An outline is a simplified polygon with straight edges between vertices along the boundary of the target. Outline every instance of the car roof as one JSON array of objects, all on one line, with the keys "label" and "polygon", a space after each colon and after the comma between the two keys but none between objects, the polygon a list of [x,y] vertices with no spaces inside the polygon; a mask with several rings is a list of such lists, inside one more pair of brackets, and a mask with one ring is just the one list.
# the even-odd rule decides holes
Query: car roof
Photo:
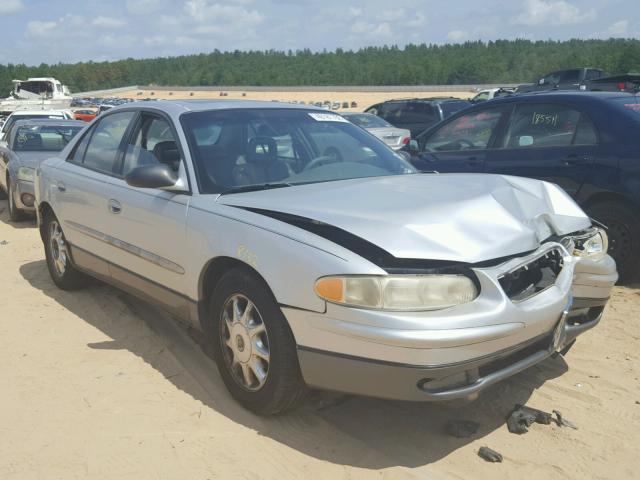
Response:
[{"label": "car roof", "polygon": [[309,105],[292,104],[281,102],[242,100],[157,100],[152,102],[146,101],[141,101],[131,102],[116,106],[109,110],[109,114],[116,111],[135,109],[153,109],[162,111],[174,115],[179,115],[183,113],[213,110],[248,109],[293,109],[321,111],[326,113],[326,110]]},{"label": "car roof", "polygon": [[466,99],[455,97],[415,97],[411,98],[390,99],[379,103],[404,102],[412,101],[425,102],[440,103],[453,101],[457,101],[468,102],[468,99]]},{"label": "car roof", "polygon": [[62,115],[71,112],[71,110],[66,110],[62,109],[60,110],[16,110],[10,114],[13,116],[28,115]]},{"label": "car roof", "polygon": [[26,119],[24,120],[18,120],[14,123],[14,127],[27,125],[42,126],[50,125],[65,126],[84,126],[88,123],[79,120],[59,119]]},{"label": "car roof", "polygon": [[[490,101],[490,105],[495,105],[504,104],[522,101],[531,102],[546,100],[560,101],[564,100],[578,102],[601,102],[619,98],[633,98],[640,99],[640,95],[624,92],[605,92],[583,91],[532,91],[534,92],[517,93],[507,96],[495,98]],[[478,104],[471,108],[481,108],[483,104]]]}]

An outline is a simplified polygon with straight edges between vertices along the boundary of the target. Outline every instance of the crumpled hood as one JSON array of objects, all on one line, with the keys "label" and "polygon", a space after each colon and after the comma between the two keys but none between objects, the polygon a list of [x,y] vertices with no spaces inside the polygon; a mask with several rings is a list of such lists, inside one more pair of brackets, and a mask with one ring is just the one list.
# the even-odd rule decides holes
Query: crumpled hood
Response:
[{"label": "crumpled hood", "polygon": [[561,235],[588,228],[592,222],[570,197],[556,185],[526,178],[483,174],[413,174],[338,181],[220,196],[218,202],[226,205],[267,210],[291,214],[327,223],[365,239],[399,258],[442,260],[475,263],[535,250],[543,240],[554,234]]}]

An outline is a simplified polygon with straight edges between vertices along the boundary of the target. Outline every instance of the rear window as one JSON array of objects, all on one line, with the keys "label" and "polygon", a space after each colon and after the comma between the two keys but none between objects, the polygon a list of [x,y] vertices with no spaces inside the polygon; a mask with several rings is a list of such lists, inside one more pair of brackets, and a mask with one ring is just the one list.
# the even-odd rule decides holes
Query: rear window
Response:
[{"label": "rear window", "polygon": [[45,115],[41,114],[25,114],[21,115],[13,115],[9,118],[3,127],[3,129],[5,132],[9,131],[16,122],[20,120],[43,119],[52,119],[61,120],[65,118],[61,115],[55,115],[49,114]]},{"label": "rear window", "polygon": [[470,106],[471,104],[466,101],[452,101],[450,102],[444,102],[440,104],[443,114],[443,118],[447,118],[457,112],[461,110]]},{"label": "rear window", "polygon": [[363,128],[391,127],[391,125],[387,122],[381,118],[372,114],[350,114],[345,116],[349,121]]},{"label": "rear window", "polygon": [[30,126],[18,127],[13,147],[13,151],[61,151],[73,137],[80,131],[82,127],[70,126],[59,126]]}]

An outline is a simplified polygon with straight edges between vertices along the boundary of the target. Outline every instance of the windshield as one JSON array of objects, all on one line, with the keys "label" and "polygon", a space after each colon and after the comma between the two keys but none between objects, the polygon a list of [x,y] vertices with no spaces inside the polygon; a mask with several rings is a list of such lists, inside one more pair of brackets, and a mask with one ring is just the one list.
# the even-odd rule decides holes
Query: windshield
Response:
[{"label": "windshield", "polygon": [[235,191],[266,189],[281,186],[365,177],[416,173],[415,169],[401,157],[372,136],[339,115],[327,112],[286,109],[236,109],[232,110],[206,111],[183,114],[181,120],[194,160],[200,190],[204,193],[229,193]]},{"label": "windshield", "polygon": [[82,128],[82,126],[62,126],[48,125],[46,126],[22,126],[17,128],[13,148],[14,151],[61,151],[67,144]]},{"label": "windshield", "polygon": [[349,121],[363,128],[370,128],[393,127],[383,119],[377,116],[372,114],[363,113],[361,114],[352,114],[344,115]]}]

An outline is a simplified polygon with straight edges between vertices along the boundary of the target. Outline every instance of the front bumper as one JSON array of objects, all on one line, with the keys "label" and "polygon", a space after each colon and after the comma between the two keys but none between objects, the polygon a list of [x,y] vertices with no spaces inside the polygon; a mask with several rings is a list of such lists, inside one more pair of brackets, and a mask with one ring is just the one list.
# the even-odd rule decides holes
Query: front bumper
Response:
[{"label": "front bumper", "polygon": [[[15,197],[14,199],[16,208],[24,212],[35,213],[35,196],[34,183],[22,180],[17,180],[15,184]],[[30,197],[31,201],[28,201]]]},{"label": "front bumper", "polygon": [[[284,307],[283,311],[288,319],[299,347],[298,355],[302,373],[307,384],[313,387],[382,398],[421,401],[433,401],[469,397],[493,384],[540,362],[573,341],[578,335],[595,326],[599,322],[608,297],[576,299],[572,307],[572,280],[578,259],[566,255],[564,267],[553,286],[523,301],[515,302],[509,299],[499,285],[499,276],[527,258],[515,259],[499,266],[474,270],[481,284],[481,295],[471,303],[435,312],[406,313],[367,311],[328,304],[326,312],[321,314]],[[538,255],[542,248],[529,257]]]}]

